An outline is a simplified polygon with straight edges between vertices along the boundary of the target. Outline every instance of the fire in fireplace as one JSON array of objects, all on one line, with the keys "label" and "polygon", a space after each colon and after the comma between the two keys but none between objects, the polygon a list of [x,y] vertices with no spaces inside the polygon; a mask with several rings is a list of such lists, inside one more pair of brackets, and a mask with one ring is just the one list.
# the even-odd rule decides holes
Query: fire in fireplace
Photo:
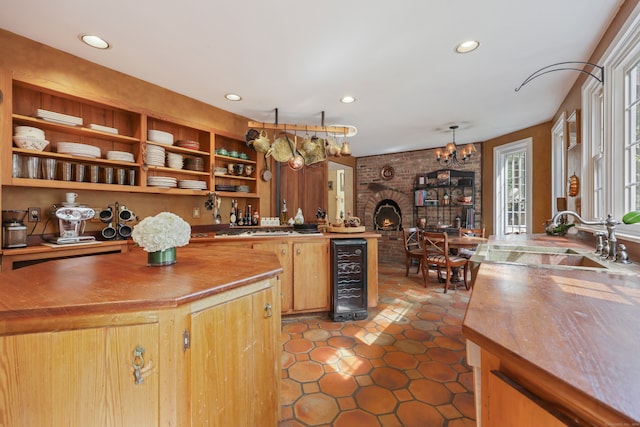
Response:
[{"label": "fire in fireplace", "polygon": [[395,201],[388,199],[384,199],[377,204],[375,209],[373,218],[374,230],[394,231],[398,231],[402,229],[402,218],[400,206]]}]

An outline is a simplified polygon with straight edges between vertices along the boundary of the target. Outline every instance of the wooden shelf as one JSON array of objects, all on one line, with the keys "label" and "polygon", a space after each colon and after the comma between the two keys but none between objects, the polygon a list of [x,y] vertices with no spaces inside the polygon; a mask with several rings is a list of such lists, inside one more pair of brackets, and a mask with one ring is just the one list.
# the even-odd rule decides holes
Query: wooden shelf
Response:
[{"label": "wooden shelf", "polygon": [[139,144],[141,139],[124,135],[108,133],[84,127],[60,124],[32,117],[17,114],[13,114],[14,123],[63,132],[76,135],[85,136],[101,139],[127,143],[132,144]]}]

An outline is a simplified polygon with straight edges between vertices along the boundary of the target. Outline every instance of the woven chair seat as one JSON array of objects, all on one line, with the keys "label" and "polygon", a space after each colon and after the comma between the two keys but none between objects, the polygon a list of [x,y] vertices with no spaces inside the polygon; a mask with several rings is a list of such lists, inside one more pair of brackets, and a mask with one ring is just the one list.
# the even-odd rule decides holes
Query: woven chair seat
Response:
[{"label": "woven chair seat", "polygon": [[[444,266],[447,262],[446,257],[442,254],[432,254],[427,256],[428,263],[433,264],[439,264]],[[448,257],[451,265],[464,265],[467,261],[467,259],[462,257],[450,255]]]}]

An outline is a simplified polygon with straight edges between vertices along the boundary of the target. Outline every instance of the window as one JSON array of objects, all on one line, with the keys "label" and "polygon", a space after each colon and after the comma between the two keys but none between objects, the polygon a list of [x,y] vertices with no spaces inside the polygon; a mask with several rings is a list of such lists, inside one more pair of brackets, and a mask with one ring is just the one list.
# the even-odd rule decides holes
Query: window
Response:
[{"label": "window", "polygon": [[553,127],[552,130],[552,202],[551,204],[553,212],[556,212],[557,208],[556,204],[557,198],[565,197],[565,191],[567,179],[566,177],[565,156],[565,152],[566,148],[565,143],[565,115],[563,112],[560,117]]},{"label": "window", "polygon": [[[610,214],[619,221],[625,213],[631,210],[640,210],[640,5],[637,5],[620,31],[598,63],[605,67],[605,81],[602,85],[594,79],[588,79],[582,89],[583,133],[585,143],[582,160],[584,181],[583,204],[583,218],[603,218]],[[640,225],[618,226],[618,235],[637,240],[640,236]]]},{"label": "window", "polygon": [[640,130],[638,127],[640,124],[640,110],[639,106],[640,102],[640,62],[636,62],[626,73],[625,78],[625,147],[624,157],[625,161],[625,202],[624,204],[625,212],[632,210],[640,210]]},{"label": "window", "polygon": [[494,231],[495,235],[522,234],[530,233],[531,215],[530,203],[531,197],[531,180],[532,138],[522,140],[494,148],[494,191],[496,203]]}]

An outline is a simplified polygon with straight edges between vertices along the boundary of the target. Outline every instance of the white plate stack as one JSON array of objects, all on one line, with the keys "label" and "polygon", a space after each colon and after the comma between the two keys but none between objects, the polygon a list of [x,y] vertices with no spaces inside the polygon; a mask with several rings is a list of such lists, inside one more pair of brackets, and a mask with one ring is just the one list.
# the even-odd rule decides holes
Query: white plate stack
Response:
[{"label": "white plate stack", "polygon": [[41,151],[50,143],[46,140],[44,131],[38,128],[27,126],[16,126],[13,138],[14,141],[19,148],[36,150]]},{"label": "white plate stack", "polygon": [[101,152],[100,148],[90,145],[77,143],[67,142],[57,142],[57,152],[82,157],[93,158],[97,158],[101,157]]},{"label": "white plate stack", "polygon": [[172,177],[151,176],[147,178],[147,185],[154,187],[173,188],[177,187],[177,179]]},{"label": "white plate stack", "polygon": [[36,117],[40,118],[44,120],[56,123],[74,126],[82,126],[84,120],[80,117],[73,116],[41,109],[36,109]]},{"label": "white plate stack", "polygon": [[178,169],[182,169],[183,167],[183,156],[179,154],[171,153],[167,153],[167,163],[170,168]]},{"label": "white plate stack", "polygon": [[148,130],[147,140],[164,145],[173,145],[174,141],[174,138],[172,134],[167,132],[156,130]]},{"label": "white plate stack", "polygon": [[178,188],[188,189],[201,190],[206,190],[207,188],[206,182],[195,180],[182,180],[178,181]]},{"label": "white plate stack", "polygon": [[132,153],[120,151],[108,151],[106,154],[106,158],[109,160],[119,161],[130,162],[134,162],[134,157]]},{"label": "white plate stack", "polygon": [[119,132],[117,128],[109,127],[91,123],[93,124],[89,124],[89,128],[95,130],[101,131],[102,132],[114,134],[118,134]]},{"label": "white plate stack", "polygon": [[162,147],[151,145],[147,145],[147,149],[145,161],[147,165],[154,166],[165,166],[165,149]]}]

